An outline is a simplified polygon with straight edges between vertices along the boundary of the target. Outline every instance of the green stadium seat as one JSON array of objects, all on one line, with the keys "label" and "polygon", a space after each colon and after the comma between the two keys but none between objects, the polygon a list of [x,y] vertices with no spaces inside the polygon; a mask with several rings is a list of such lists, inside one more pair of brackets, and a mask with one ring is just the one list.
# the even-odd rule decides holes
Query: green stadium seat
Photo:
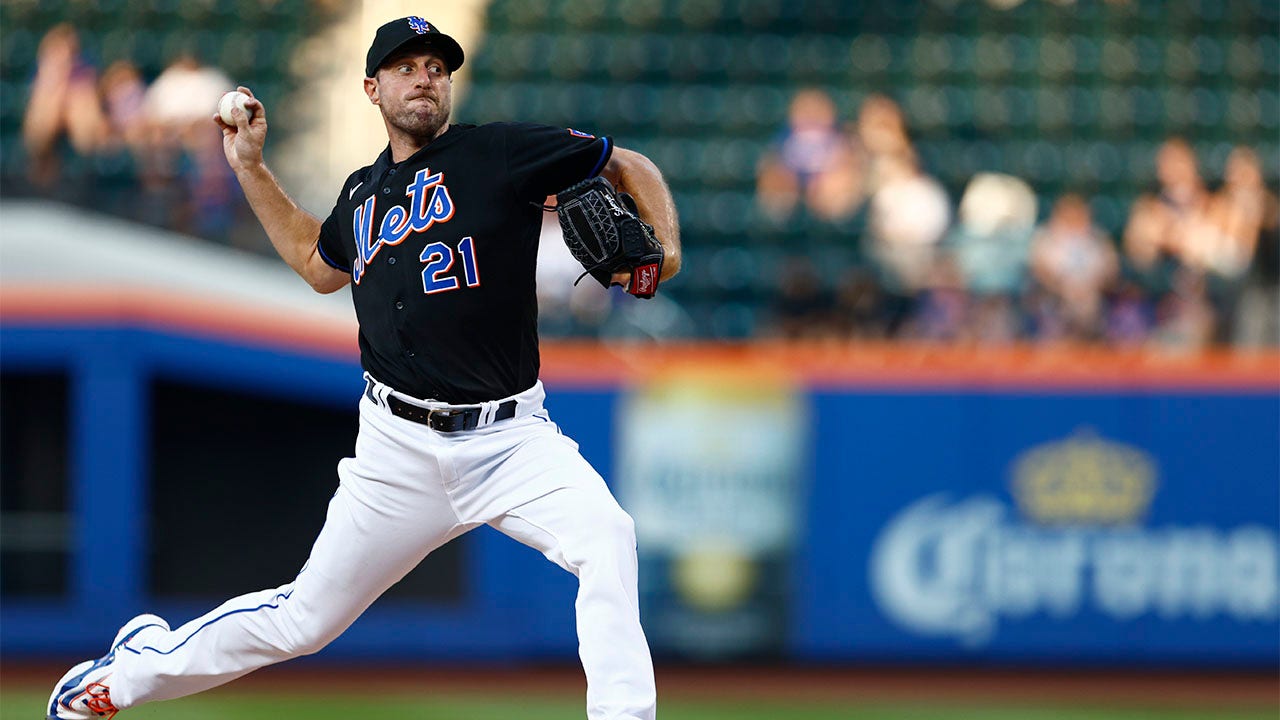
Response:
[{"label": "green stadium seat", "polygon": [[591,50],[587,40],[579,36],[561,34],[555,36],[550,46],[550,52],[546,62],[549,76],[556,79],[565,80],[571,80],[582,79],[592,65]]},{"label": "green stadium seat", "polygon": [[1072,48],[1074,56],[1074,63],[1073,76],[1078,79],[1084,76],[1093,76],[1101,73],[1102,57],[1102,48],[1098,39],[1086,34],[1074,34],[1072,38]]},{"label": "green stadium seat", "polygon": [[1274,78],[1280,74],[1280,40],[1273,36],[1264,35],[1258,38],[1255,42],[1258,49],[1257,53],[1261,58],[1261,66],[1263,73],[1268,74]]},{"label": "green stadium seat", "polygon": [[622,27],[630,31],[647,30],[659,27],[663,18],[663,11],[662,4],[645,0],[618,0],[614,6],[617,19]]},{"label": "green stadium seat", "polygon": [[913,127],[925,136],[931,135],[947,125],[947,110],[945,96],[940,87],[922,84],[908,89],[902,93],[901,104]]},{"label": "green stadium seat", "polygon": [[16,132],[5,132],[0,137],[0,172],[5,177],[23,177],[27,171],[27,158],[20,134]]},{"label": "green stadium seat", "polygon": [[[524,79],[526,70],[525,63],[526,58],[532,55],[535,41],[529,35],[517,33],[499,33],[489,38],[482,50],[481,54],[490,56],[481,66],[487,69],[489,76],[501,80],[510,81]],[[474,62],[468,58],[469,63]]]},{"label": "green stadium seat", "polygon": [[729,42],[724,36],[715,34],[682,37],[674,44],[672,61],[668,73],[672,79],[682,82],[721,82],[728,76],[729,64],[741,61],[735,55]]},{"label": "green stadium seat", "polygon": [[576,83],[563,87],[565,93],[561,100],[563,104],[557,109],[574,123],[586,126],[581,128],[588,131],[597,130],[606,134],[614,132],[610,123],[603,122],[599,113],[608,91],[605,86],[588,83]]},{"label": "green stadium seat", "polygon": [[712,194],[709,199],[706,215],[709,229],[720,236],[731,240],[743,236],[747,231],[751,219],[754,196],[751,191],[726,191]]},{"label": "green stadium seat", "polygon": [[0,80],[0,126],[7,130],[20,128],[26,105],[28,93],[28,83],[24,80]]},{"label": "green stadium seat", "polygon": [[742,340],[756,336],[759,323],[759,311],[755,305],[742,302],[713,303],[709,318],[708,334],[714,339],[727,340]]},{"label": "green stadium seat", "polygon": [[759,256],[750,249],[737,244],[719,248],[712,254],[707,269],[711,285],[720,296],[749,296],[756,283],[756,278],[761,271]]},{"label": "green stadium seat", "polygon": [[40,38],[33,32],[21,27],[10,31],[6,30],[0,45],[0,65],[3,69],[4,77],[11,80],[20,80],[25,83],[35,74],[35,58]]},{"label": "green stadium seat", "polygon": [[1100,72],[1103,77],[1110,81],[1119,83],[1128,81],[1138,69],[1138,54],[1134,43],[1127,38],[1117,37],[1109,37],[1102,41],[1100,48]]},{"label": "green stadium seat", "polygon": [[1063,154],[1057,144],[1042,140],[1036,140],[1018,144],[1011,147],[1011,170],[1014,174],[1027,180],[1034,185],[1040,185],[1056,181],[1063,173],[1064,161]]},{"label": "green stadium seat", "polygon": [[908,42],[909,61],[916,71],[917,77],[925,79],[936,79],[947,73],[952,64],[951,51],[951,46],[943,36],[931,34],[922,34]]},{"label": "green stadium seat", "polygon": [[1258,91],[1257,96],[1260,108],[1259,124],[1261,128],[1270,132],[1259,137],[1258,139],[1269,138],[1274,138],[1274,131],[1277,127],[1278,117],[1280,113],[1280,96],[1273,90],[1262,89]]},{"label": "green stadium seat", "polygon": [[738,54],[729,67],[729,76],[732,80],[756,83],[776,82],[784,79],[787,69],[793,64],[793,52],[791,44],[782,36],[770,33],[760,33],[749,36],[744,44],[737,47]]},{"label": "green stadium seat", "polygon": [[715,27],[721,23],[725,16],[725,12],[721,0],[684,0],[675,4],[672,10],[671,19],[681,27],[694,30],[705,31]]},{"label": "green stadium seat", "polygon": [[893,62],[890,44],[885,38],[878,35],[864,34],[854,38],[849,47],[850,67],[850,75],[854,82],[864,81],[882,75],[888,71]]},{"label": "green stadium seat", "polygon": [[620,86],[608,85],[604,96],[606,100],[601,106],[610,110],[611,115],[602,121],[611,125],[616,124],[622,127],[650,130],[667,111],[666,99],[658,86],[633,84]]},{"label": "green stadium seat", "polygon": [[985,82],[1006,77],[1013,71],[1014,61],[1014,53],[1010,41],[1007,37],[987,32],[976,39],[974,50],[974,74]]},{"label": "green stadium seat", "polygon": [[651,47],[644,36],[616,36],[605,55],[605,66],[607,70],[607,77],[612,81],[638,81],[651,82],[666,74],[671,52],[668,41],[665,45],[660,41],[655,41]]},{"label": "green stadium seat", "polygon": [[512,0],[495,5],[491,14],[495,21],[496,26],[505,29],[533,31],[544,28],[548,19],[553,19],[551,12],[553,4],[552,0]]},{"label": "green stadium seat", "polygon": [[1121,85],[1107,85],[1096,91],[1099,98],[1099,115],[1098,120],[1100,131],[1104,134],[1114,137],[1127,132],[1133,126],[1134,118],[1134,109],[1131,96]]},{"label": "green stadium seat", "polygon": [[1122,199],[1116,196],[1098,193],[1089,196],[1089,202],[1095,224],[1107,230],[1114,238],[1118,238],[1121,234],[1128,217],[1128,208],[1132,207],[1133,197]]},{"label": "green stadium seat", "polygon": [[1202,76],[1202,80],[1217,79],[1223,73],[1226,63],[1226,51],[1219,39],[1203,34],[1195,37],[1191,44],[1191,48],[1196,61],[1196,70]]},{"label": "green stadium seat", "polygon": [[655,154],[652,158],[661,169],[673,187],[697,189],[703,146],[696,141],[685,139],[665,139],[656,142]]},{"label": "green stadium seat", "polygon": [[[819,36],[800,36],[789,39],[789,61],[781,70],[788,82],[800,85],[811,85],[823,83],[828,78],[831,53],[827,43]],[[842,52],[835,55],[844,55]]]},{"label": "green stadium seat", "polygon": [[1226,100],[1223,93],[1204,87],[1198,87],[1191,91],[1191,99],[1194,121],[1198,127],[1197,134],[1202,136],[1208,134],[1218,136],[1225,123],[1226,107]]},{"label": "green stadium seat", "polygon": [[1263,70],[1258,44],[1242,38],[1231,38],[1228,43],[1226,50],[1226,75],[1237,82],[1253,80]]},{"label": "green stadium seat", "polygon": [[609,20],[609,10],[610,2],[606,0],[574,0],[560,11],[559,17],[563,19],[564,27],[574,33],[599,29],[606,25]]}]

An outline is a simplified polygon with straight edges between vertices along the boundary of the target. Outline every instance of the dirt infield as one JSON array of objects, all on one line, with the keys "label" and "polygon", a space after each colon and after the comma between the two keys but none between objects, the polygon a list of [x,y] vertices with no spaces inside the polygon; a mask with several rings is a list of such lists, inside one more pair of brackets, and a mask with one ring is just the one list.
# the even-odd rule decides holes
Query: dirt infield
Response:
[{"label": "dirt infield", "polygon": [[[1052,704],[1056,705],[1169,708],[1280,708],[1280,673],[1096,670],[971,670],[944,668],[714,667],[663,665],[657,670],[660,695],[685,699],[752,699],[873,703]],[[580,669],[573,666],[473,666],[454,668],[403,666],[337,666],[315,659],[261,670],[232,684],[238,693],[317,690],[345,694],[397,692],[417,688],[483,693],[498,690],[535,696],[552,696],[583,692],[585,685]],[[31,665],[8,662],[0,664],[0,684],[40,685],[58,677],[65,668],[60,665]]]}]

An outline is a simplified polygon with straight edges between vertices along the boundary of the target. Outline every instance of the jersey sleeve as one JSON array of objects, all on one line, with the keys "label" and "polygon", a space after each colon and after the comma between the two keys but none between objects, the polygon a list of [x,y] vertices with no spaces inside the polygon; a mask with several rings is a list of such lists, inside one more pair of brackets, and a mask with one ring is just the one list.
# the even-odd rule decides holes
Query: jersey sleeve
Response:
[{"label": "jersey sleeve", "polygon": [[610,158],[613,148],[612,138],[604,136],[598,137],[572,129],[531,124],[513,123],[506,126],[505,148],[508,174],[519,197],[538,202],[577,183],[598,175]]},{"label": "jersey sleeve", "polygon": [[[320,229],[317,247],[322,259],[333,268],[350,273],[352,265],[352,259],[348,251],[349,243],[342,241],[340,210],[342,204],[340,196],[329,216],[323,222]],[[344,184],[344,190],[349,181]]]},{"label": "jersey sleeve", "polygon": [[337,207],[336,206],[333,213],[322,223],[317,247],[322,259],[333,268],[349,273],[351,269],[351,263],[343,249],[346,244],[342,242],[339,230]]}]

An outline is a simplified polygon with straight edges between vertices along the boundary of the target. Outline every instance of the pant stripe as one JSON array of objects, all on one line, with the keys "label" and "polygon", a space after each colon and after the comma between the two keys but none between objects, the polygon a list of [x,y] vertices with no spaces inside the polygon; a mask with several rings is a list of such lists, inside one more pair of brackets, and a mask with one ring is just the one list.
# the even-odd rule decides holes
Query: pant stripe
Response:
[{"label": "pant stripe", "polygon": [[277,594],[272,601],[252,608],[243,608],[229,611],[210,620],[203,624],[182,641],[169,650],[163,651],[151,646],[145,646],[139,649],[130,648],[126,645],[121,648],[140,656],[145,651],[149,650],[161,655],[169,655],[176,651],[192,639],[201,631],[222,619],[237,614],[248,612],[254,612],[265,609],[279,609],[279,600],[289,598],[293,592],[292,588],[289,592]]}]

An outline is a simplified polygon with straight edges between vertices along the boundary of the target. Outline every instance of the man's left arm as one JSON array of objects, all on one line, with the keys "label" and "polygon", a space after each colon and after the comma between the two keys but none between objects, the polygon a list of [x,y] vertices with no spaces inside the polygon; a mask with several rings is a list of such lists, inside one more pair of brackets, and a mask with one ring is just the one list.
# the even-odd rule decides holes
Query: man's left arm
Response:
[{"label": "man's left arm", "polygon": [[668,280],[679,272],[681,264],[681,247],[677,211],[670,191],[656,165],[642,154],[619,147],[615,147],[608,162],[600,173],[619,192],[625,192],[631,195],[635,201],[640,217],[654,228],[654,234],[663,247],[664,257],[662,265],[661,280]]}]

